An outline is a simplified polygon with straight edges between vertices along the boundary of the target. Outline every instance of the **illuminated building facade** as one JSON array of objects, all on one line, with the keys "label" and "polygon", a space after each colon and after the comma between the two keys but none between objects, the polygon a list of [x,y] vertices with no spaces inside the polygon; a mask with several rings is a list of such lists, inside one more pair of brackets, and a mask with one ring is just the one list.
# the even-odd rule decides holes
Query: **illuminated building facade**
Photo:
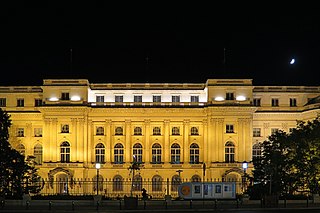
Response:
[{"label": "illuminated building facade", "polygon": [[169,180],[173,182],[181,178],[194,181],[209,180],[241,179],[244,173],[242,166],[243,161],[249,162],[247,173],[252,170],[252,157],[261,154],[260,144],[273,132],[279,129],[289,132],[291,128],[296,128],[296,120],[307,120],[315,118],[320,111],[319,105],[320,86],[254,86],[251,79],[209,79],[204,83],[90,83],[85,79],[45,79],[42,86],[0,86],[0,107],[10,114],[12,122],[10,130],[10,142],[14,148],[28,156],[34,156],[40,176],[48,180],[63,178],[81,180],[97,178],[95,163],[101,163],[99,178],[120,181],[131,177],[128,168],[133,160],[142,163],[143,167],[135,178],[153,181]]}]

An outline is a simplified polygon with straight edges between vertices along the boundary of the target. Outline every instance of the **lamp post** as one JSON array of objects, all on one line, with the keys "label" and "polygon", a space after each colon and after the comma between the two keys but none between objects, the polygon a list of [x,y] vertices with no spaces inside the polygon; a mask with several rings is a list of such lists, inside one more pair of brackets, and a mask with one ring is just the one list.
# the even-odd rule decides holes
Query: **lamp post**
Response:
[{"label": "lamp post", "polygon": [[100,163],[96,163],[95,166],[97,170],[96,186],[97,194],[98,196],[99,194],[99,188],[98,190],[99,184],[99,170],[101,166],[101,164]]},{"label": "lamp post", "polygon": [[246,186],[246,171],[248,167],[248,162],[244,161],[242,164],[242,169],[243,167],[244,174],[242,179],[243,191],[244,193]]}]

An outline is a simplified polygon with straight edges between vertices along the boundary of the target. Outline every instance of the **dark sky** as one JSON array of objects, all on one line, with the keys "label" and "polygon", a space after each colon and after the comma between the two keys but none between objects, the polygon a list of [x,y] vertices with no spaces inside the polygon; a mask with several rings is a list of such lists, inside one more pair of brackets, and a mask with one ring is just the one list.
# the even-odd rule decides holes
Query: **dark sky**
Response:
[{"label": "dark sky", "polygon": [[[254,85],[319,85],[320,41],[320,10],[271,10],[261,6],[246,10],[215,5],[199,5],[186,9],[180,6],[170,7],[161,7],[157,5],[143,5],[138,9],[130,5],[115,7],[107,4],[84,7],[72,6],[59,6],[47,4],[37,6],[21,4],[17,6],[0,7],[1,26],[0,57],[0,68],[2,75],[0,85],[41,85],[43,79],[56,78],[86,78],[92,83],[143,82],[157,83],[168,82],[203,83],[209,78],[252,78]],[[296,58],[294,66],[289,64],[290,58]]]}]

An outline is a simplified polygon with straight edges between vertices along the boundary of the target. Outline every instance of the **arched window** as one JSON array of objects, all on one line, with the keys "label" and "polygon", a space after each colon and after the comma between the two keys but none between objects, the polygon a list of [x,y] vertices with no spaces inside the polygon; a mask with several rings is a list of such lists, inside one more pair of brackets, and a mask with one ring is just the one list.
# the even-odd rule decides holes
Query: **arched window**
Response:
[{"label": "arched window", "polygon": [[95,156],[96,160],[95,158],[96,161],[94,162],[103,163],[105,162],[105,147],[102,143],[98,143],[95,148]]},{"label": "arched window", "polygon": [[115,135],[123,135],[123,128],[121,127],[116,127],[115,131]]},{"label": "arched window", "polygon": [[201,179],[199,175],[193,175],[191,178],[191,182],[201,182]]},{"label": "arched window", "polygon": [[113,179],[113,191],[123,191],[123,180],[122,176],[118,175],[116,175]]},{"label": "arched window", "polygon": [[172,135],[180,135],[180,131],[178,127],[173,127],[172,130]]},{"label": "arched window", "polygon": [[139,175],[135,175],[135,177],[133,179],[133,184],[132,191],[141,191],[142,189],[142,177]]},{"label": "arched window", "polygon": [[196,143],[192,143],[190,146],[190,163],[193,164],[198,164],[199,162],[199,147]]},{"label": "arched window", "polygon": [[171,190],[173,191],[177,191],[179,186],[180,185],[182,181],[181,182],[181,177],[178,175],[174,175],[172,178]]},{"label": "arched window", "polygon": [[132,159],[136,162],[140,162],[141,164],[142,160],[142,145],[140,143],[136,143],[135,145],[134,143],[133,149],[133,153],[134,159]]},{"label": "arched window", "polygon": [[176,143],[175,143],[171,145],[171,163],[174,164],[180,164],[180,154],[181,152],[180,145]]},{"label": "arched window", "polygon": [[16,149],[20,154],[25,156],[25,146],[23,144],[19,144]]},{"label": "arched window", "polygon": [[153,130],[153,135],[161,135],[161,131],[160,127],[154,127]]},{"label": "arched window", "polygon": [[235,147],[233,143],[234,142],[228,141],[225,145],[225,162],[228,163],[233,163],[235,160]]},{"label": "arched window", "polygon": [[192,127],[191,130],[191,135],[199,135],[199,132],[197,127]]},{"label": "arched window", "polygon": [[262,155],[262,148],[261,143],[257,143],[253,145],[252,150],[252,158],[256,158],[256,159],[261,157]]},{"label": "arched window", "polygon": [[117,164],[123,164],[124,162],[124,148],[122,144],[121,143],[117,143],[114,147],[114,163]]},{"label": "arched window", "polygon": [[152,163],[156,164],[160,164],[161,162],[161,145],[159,143],[155,143],[154,145],[153,143],[152,150]]},{"label": "arched window", "polygon": [[154,177],[153,175],[152,182],[152,191],[162,191],[162,180],[161,176],[157,175],[155,175]]},{"label": "arched window", "polygon": [[42,160],[43,156],[42,158],[43,153],[43,149],[41,144],[37,144],[34,146],[34,150],[33,154],[35,158],[35,163],[40,165],[41,163],[42,165]]},{"label": "arched window", "polygon": [[66,141],[62,143],[61,142],[60,149],[60,159],[61,157],[60,161],[63,163],[71,162],[70,161],[70,144]]},{"label": "arched window", "polygon": [[135,127],[134,130],[134,135],[142,135],[142,128],[140,127]]}]

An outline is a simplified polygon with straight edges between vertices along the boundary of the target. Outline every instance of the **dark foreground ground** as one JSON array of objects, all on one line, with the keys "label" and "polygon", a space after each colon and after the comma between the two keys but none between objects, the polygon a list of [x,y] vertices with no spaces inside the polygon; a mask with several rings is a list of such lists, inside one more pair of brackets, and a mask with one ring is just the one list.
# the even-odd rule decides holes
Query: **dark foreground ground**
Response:
[{"label": "dark foreground ground", "polygon": [[32,200],[27,202],[20,200],[6,200],[0,208],[0,213],[27,212],[32,212],[36,213],[45,212],[57,212],[62,213],[66,212],[70,213],[75,212],[83,213],[98,212],[146,212],[195,212],[236,212],[240,213],[279,212],[287,213],[291,212],[295,213],[318,212],[320,213],[320,203],[315,203],[311,201],[304,200],[288,201],[281,201],[277,204],[270,204],[264,205],[259,201],[254,201],[240,202],[235,200],[223,201],[204,201],[200,200],[192,201],[174,201],[156,200],[138,201],[138,205],[135,207],[125,205],[123,200],[106,200],[99,203],[89,200],[54,200],[50,201],[46,200]]}]

